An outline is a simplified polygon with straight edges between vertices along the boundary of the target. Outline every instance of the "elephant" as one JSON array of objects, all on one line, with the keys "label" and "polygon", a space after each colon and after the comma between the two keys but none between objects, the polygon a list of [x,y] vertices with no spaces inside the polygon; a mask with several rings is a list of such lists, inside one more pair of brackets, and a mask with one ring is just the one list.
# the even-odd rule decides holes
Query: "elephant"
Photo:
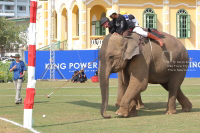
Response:
[{"label": "elephant", "polygon": [[[176,114],[176,98],[182,107],[182,111],[187,112],[192,109],[192,104],[189,100],[183,93],[180,87],[184,79],[188,65],[188,53],[186,49],[182,43],[178,39],[171,35],[163,32],[160,32],[165,36],[163,40],[165,44],[164,46],[160,47],[157,42],[153,40],[151,41],[140,43],[140,37],[137,33],[132,33],[132,35],[127,37],[123,37],[120,35],[108,34],[103,40],[101,48],[99,52],[99,79],[102,101],[100,112],[103,118],[108,118],[112,117],[108,114],[106,114],[106,109],[108,105],[109,89],[109,77],[111,73],[115,73],[119,72],[123,70],[124,83],[123,87],[118,89],[124,91],[125,93],[121,95],[120,107],[115,114],[121,117],[130,117],[137,116],[136,105],[136,100],[140,93],[146,90],[149,83],[156,84],[160,84],[164,89],[168,91],[168,100],[167,105],[166,114]],[[137,45],[140,44],[140,46]]]}]

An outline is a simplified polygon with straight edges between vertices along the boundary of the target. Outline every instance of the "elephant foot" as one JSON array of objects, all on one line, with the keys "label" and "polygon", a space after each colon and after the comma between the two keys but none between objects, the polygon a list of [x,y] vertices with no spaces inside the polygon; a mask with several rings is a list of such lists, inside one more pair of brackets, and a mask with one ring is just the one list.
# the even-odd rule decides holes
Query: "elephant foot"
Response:
[{"label": "elephant foot", "polygon": [[140,106],[136,106],[136,110],[140,110]]},{"label": "elephant foot", "polygon": [[192,107],[192,106],[191,102],[188,106],[184,107],[182,107],[182,111],[184,112],[188,112],[191,111]]},{"label": "elephant foot", "polygon": [[144,105],[138,105],[136,108],[136,110],[141,110],[139,109],[144,108]]},{"label": "elephant foot", "polygon": [[176,114],[176,110],[169,110],[165,113],[168,114]]},{"label": "elephant foot", "polygon": [[144,108],[145,107],[144,104],[139,106],[141,107],[139,108]]},{"label": "elephant foot", "polygon": [[128,108],[126,109],[122,107],[120,107],[116,112],[115,114],[122,117],[129,117],[128,109],[129,110]]}]

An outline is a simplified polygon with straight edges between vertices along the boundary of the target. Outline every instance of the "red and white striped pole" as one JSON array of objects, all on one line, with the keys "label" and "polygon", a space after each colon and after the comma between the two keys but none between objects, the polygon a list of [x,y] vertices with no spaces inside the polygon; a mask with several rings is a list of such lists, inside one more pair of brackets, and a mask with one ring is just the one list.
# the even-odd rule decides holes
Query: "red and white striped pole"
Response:
[{"label": "red and white striped pole", "polygon": [[28,81],[26,91],[26,97],[24,100],[24,115],[23,126],[26,128],[32,128],[32,122],[33,107],[34,103],[35,89],[36,82],[35,78],[35,74],[36,56],[36,18],[37,4],[37,0],[31,0],[30,5],[30,18],[29,35],[29,39],[28,56]]}]

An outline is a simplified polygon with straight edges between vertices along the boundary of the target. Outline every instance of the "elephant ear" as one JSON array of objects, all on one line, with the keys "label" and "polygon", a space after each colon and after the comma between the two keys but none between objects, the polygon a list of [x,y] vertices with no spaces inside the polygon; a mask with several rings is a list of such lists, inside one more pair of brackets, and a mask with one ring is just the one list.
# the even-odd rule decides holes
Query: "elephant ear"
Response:
[{"label": "elephant ear", "polygon": [[128,60],[137,55],[140,54],[139,46],[138,45],[135,40],[131,37],[132,38],[125,38],[125,43],[124,41],[125,45],[124,60],[128,59]]}]

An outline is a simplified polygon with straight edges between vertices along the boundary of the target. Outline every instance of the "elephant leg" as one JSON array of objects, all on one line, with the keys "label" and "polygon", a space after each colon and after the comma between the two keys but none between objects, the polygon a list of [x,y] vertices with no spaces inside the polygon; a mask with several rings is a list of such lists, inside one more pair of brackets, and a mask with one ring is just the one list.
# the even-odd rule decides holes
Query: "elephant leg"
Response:
[{"label": "elephant leg", "polygon": [[[164,83],[166,84],[161,84],[166,91],[170,91],[168,89],[168,83]],[[169,109],[168,108],[169,104],[168,106],[169,102],[167,102],[167,106],[166,113]]]},{"label": "elephant leg", "polygon": [[[115,105],[116,107],[120,107],[121,100],[127,88],[129,83],[129,79],[130,79],[128,74],[127,74],[125,70],[121,70],[123,71],[118,72],[118,92],[117,101]],[[137,97],[136,104],[136,109],[139,110],[141,109],[139,108],[144,108],[144,103],[142,101],[140,93]],[[135,106],[133,105],[129,106],[131,107]],[[135,102],[131,102],[131,104],[133,103]]]},{"label": "elephant leg", "polygon": [[184,110],[186,111],[191,110],[192,106],[188,99],[185,96],[182,92],[180,88],[181,85],[184,79],[185,73],[186,72],[174,72],[169,81],[167,81],[169,82],[163,85],[163,86],[169,93],[167,108],[166,114],[176,114],[176,99],[178,99],[178,100],[181,105],[183,109]]},{"label": "elephant leg", "polygon": [[121,70],[123,71],[118,72],[118,92],[117,101],[115,105],[116,107],[120,107],[120,104],[123,96],[127,88],[129,80],[129,76],[128,76],[126,72],[125,74],[125,70]]},{"label": "elephant leg", "polygon": [[138,78],[131,76],[130,78],[130,82],[128,87],[123,97],[121,102],[120,107],[116,112],[116,115],[125,117],[129,117],[131,113],[131,116],[137,116],[136,107],[136,101],[137,97],[144,88],[146,89],[148,82],[148,80],[147,79],[143,79],[139,80]]},{"label": "elephant leg", "polygon": [[167,110],[166,114],[176,114],[176,101],[178,89],[176,89],[177,87],[172,85],[170,86],[169,87],[169,94],[168,99]]},{"label": "elephant leg", "polygon": [[174,77],[168,82],[168,90],[169,94],[168,101],[167,110],[166,114],[176,114],[176,101],[178,93],[179,93],[179,99],[181,98],[185,99],[181,93],[182,92],[179,92],[182,81],[182,80],[177,80],[178,78],[180,79],[181,76],[182,78],[181,74],[179,75],[180,74],[176,74],[176,76],[172,76]]},{"label": "elephant leg", "polygon": [[189,100],[183,93],[179,87],[179,89],[177,95],[177,99],[180,104],[182,107],[182,111],[185,112],[189,112],[192,108],[192,104]]},{"label": "elephant leg", "polygon": [[139,108],[144,108],[144,103],[142,101],[141,97],[141,93],[137,96],[136,103],[136,109],[139,110],[141,109]]},{"label": "elephant leg", "polygon": [[137,99],[133,100],[132,100],[129,107],[129,117],[133,117],[138,116],[136,109],[137,105]]}]

